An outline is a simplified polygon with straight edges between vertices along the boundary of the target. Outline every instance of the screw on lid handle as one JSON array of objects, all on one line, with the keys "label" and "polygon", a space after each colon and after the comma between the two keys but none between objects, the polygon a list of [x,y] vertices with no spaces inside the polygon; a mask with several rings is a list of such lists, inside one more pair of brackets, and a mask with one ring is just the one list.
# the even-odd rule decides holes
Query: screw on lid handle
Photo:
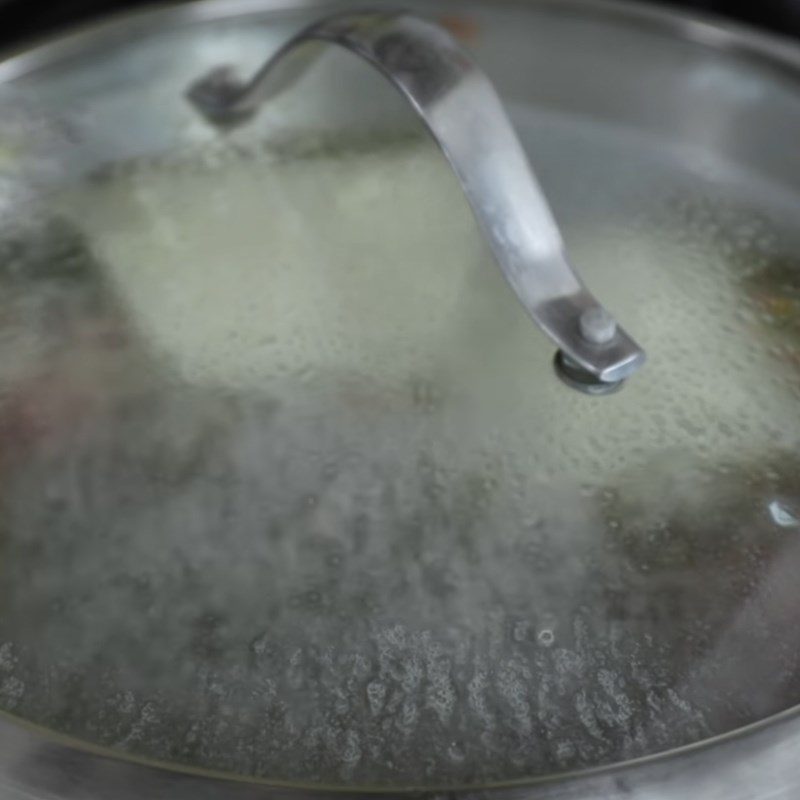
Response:
[{"label": "screw on lid handle", "polygon": [[503,272],[527,312],[577,370],[582,371],[590,382],[617,384],[641,367],[646,354],[589,292],[567,260],[562,236],[493,85],[445,29],[412,15],[380,12],[334,15],[303,30],[273,55],[248,83],[236,80],[229,70],[216,68],[189,88],[188,97],[198,111],[214,124],[228,125],[244,123],[267,101],[289,88],[316,58],[325,43],[338,45],[358,55],[379,70],[405,96],[427,126],[458,177],[483,234]]}]

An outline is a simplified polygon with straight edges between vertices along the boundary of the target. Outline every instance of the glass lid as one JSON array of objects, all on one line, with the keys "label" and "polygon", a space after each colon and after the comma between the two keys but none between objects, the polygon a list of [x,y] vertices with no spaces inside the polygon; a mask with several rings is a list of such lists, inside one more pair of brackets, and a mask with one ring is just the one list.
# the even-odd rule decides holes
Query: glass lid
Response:
[{"label": "glass lid", "polygon": [[730,731],[800,703],[800,255],[800,85],[791,74],[577,5],[447,6],[418,6],[456,33],[493,80],[546,191],[582,275],[649,352],[647,365],[616,394],[593,398],[570,389],[553,374],[553,347],[531,323],[494,264],[452,172],[430,138],[381,77],[343,52],[327,54],[300,84],[247,126],[222,132],[200,120],[183,96],[191,81],[222,62],[250,69],[328,7],[226,16],[222,6],[137,18],[0,65],[0,626],[0,710],[77,739],[160,761],[280,781],[359,787],[474,785],[544,776],[648,755]]}]

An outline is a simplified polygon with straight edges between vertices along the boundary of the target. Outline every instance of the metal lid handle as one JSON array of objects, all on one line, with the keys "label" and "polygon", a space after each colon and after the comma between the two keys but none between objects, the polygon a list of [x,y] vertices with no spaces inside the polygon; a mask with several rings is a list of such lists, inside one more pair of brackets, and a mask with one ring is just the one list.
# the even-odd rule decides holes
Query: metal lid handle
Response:
[{"label": "metal lid handle", "polygon": [[480,228],[505,276],[531,317],[561,350],[557,363],[569,365],[569,384],[596,393],[615,388],[643,364],[645,354],[589,292],[566,259],[563,239],[494,87],[445,29],[408,14],[370,12],[338,15],[308,27],[284,45],[246,84],[235,79],[228,69],[216,69],[189,88],[188,98],[211,123],[230,125],[249,119],[262,104],[291,86],[319,54],[322,44],[336,44],[358,55],[382,72],[417,111],[457,174]]}]

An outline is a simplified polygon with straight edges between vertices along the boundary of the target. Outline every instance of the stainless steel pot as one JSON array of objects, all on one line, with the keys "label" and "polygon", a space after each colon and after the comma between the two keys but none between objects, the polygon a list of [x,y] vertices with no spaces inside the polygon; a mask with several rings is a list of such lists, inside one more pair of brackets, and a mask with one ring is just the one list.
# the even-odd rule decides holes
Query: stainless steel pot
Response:
[{"label": "stainless steel pot", "polygon": [[793,44],[653,9],[563,0],[557,3],[404,3],[454,32],[497,88],[581,273],[650,353],[649,366],[617,395],[600,398],[574,394],[551,376],[551,356],[494,272],[450,174],[401,100],[359,62],[336,56],[240,128],[221,132],[200,118],[185,99],[187,88],[220,63],[252,72],[304,26],[346,6],[336,3],[207,3],[131,16],[31,49],[0,64],[0,248],[4,288],[1,434],[5,442],[0,633],[0,779],[4,797],[268,796],[283,793],[504,794],[546,798],[793,797],[798,793],[800,642],[794,632],[800,512],[797,462],[800,337],[797,216],[800,54]]}]

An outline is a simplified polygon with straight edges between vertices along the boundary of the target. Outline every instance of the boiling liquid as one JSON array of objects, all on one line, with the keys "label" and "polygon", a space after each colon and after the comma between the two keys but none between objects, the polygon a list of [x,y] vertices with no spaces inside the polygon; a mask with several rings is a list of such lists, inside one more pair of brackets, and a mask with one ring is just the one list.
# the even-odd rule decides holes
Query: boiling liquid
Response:
[{"label": "boiling liquid", "polygon": [[[604,142],[609,152],[584,165],[560,129],[550,140],[556,174],[592,176],[606,189],[601,200],[568,180],[552,194],[573,258],[586,280],[649,352],[649,364],[619,394],[597,400],[569,390],[551,373],[552,346],[527,318],[486,251],[454,179],[430,143],[416,141],[304,154],[205,154],[176,163],[132,164],[61,196],[59,225],[17,240],[19,267],[7,280],[4,350],[17,366],[5,374],[14,462],[5,468],[0,687],[2,707],[71,734],[152,757],[286,780],[371,784],[448,784],[517,778],[636,756],[714,734],[777,710],[799,697],[794,645],[770,646],[792,628],[798,547],[769,509],[797,498],[798,371],[786,366],[794,334],[770,320],[752,280],[768,268],[779,237],[744,211],[696,198],[697,178],[680,183],[672,160],[656,166],[631,143]],[[50,265],[36,281],[32,264]]]}]

